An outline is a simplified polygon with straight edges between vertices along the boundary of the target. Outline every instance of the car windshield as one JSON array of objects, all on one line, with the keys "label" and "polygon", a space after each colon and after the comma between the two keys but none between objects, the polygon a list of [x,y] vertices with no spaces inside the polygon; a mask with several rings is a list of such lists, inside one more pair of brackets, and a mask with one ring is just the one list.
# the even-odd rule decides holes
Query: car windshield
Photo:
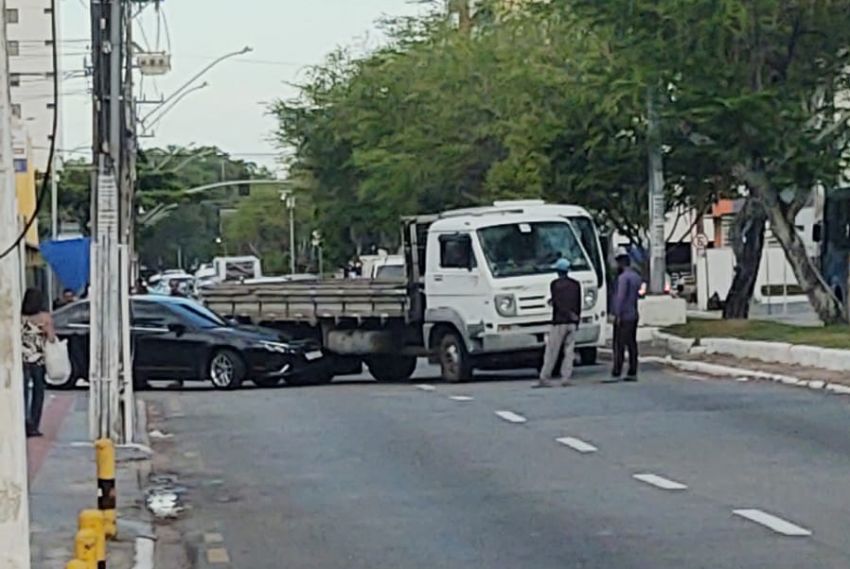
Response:
[{"label": "car windshield", "polygon": [[229,326],[227,322],[214,312],[200,304],[180,303],[176,303],[172,305],[172,309],[178,313],[183,318],[199,328],[219,328]]},{"label": "car windshield", "polygon": [[538,222],[501,225],[480,229],[478,234],[484,254],[493,276],[498,278],[549,273],[553,272],[552,264],[562,257],[570,261],[572,270],[590,270],[590,265],[573,230],[568,223],[552,222]]}]

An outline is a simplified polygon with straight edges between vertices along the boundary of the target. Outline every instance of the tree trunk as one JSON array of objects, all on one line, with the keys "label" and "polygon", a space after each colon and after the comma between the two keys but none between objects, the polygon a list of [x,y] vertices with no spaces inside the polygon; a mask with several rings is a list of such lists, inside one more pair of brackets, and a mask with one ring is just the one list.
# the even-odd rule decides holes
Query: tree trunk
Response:
[{"label": "tree trunk", "polygon": [[805,245],[796,230],[794,223],[789,222],[779,206],[772,206],[767,209],[773,232],[784,249],[787,259],[793,270],[799,284],[806,292],[812,306],[822,321],[826,324],[833,324],[846,322],[843,307],[808,256]]},{"label": "tree trunk", "polygon": [[773,233],[779,241],[792,268],[799,284],[806,293],[814,310],[825,324],[845,323],[846,321],[842,305],[808,256],[804,243],[796,230],[795,219],[798,212],[795,208],[784,207],[775,188],[772,188],[764,173],[739,165],[735,170],[736,176],[747,184],[764,205]]},{"label": "tree trunk", "polygon": [[731,238],[736,262],[734,278],[726,298],[723,313],[723,319],[748,319],[750,305],[758,275],[763,250],[766,219],[766,214],[761,204],[753,198],[747,198],[742,209],[737,215]]}]

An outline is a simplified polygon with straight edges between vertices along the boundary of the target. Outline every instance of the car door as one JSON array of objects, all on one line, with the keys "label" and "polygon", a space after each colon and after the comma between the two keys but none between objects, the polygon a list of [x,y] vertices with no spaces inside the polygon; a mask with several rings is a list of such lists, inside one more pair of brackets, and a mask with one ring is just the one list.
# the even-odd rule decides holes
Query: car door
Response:
[{"label": "car door", "polygon": [[190,313],[179,310],[181,301],[167,300],[134,300],[133,310],[134,332],[136,338],[137,359],[136,369],[151,379],[205,379],[199,376],[199,371],[205,367],[206,348],[209,341],[209,333],[189,317]]}]

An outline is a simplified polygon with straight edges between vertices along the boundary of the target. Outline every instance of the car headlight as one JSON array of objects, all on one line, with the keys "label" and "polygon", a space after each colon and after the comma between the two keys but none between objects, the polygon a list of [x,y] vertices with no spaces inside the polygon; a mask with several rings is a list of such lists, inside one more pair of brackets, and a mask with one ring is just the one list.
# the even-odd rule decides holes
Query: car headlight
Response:
[{"label": "car headlight", "polygon": [[282,343],[267,341],[260,342],[260,346],[270,352],[286,354],[290,353],[292,351],[289,345]]},{"label": "car headlight", "polygon": [[590,287],[584,292],[584,296],[583,303],[584,301],[583,309],[588,310],[592,309],[595,305],[597,301],[598,295],[598,290],[594,287]]},{"label": "car headlight", "polygon": [[506,317],[515,316],[517,313],[517,308],[515,296],[512,294],[506,294],[504,295],[497,295],[494,300],[496,309],[499,314]]}]

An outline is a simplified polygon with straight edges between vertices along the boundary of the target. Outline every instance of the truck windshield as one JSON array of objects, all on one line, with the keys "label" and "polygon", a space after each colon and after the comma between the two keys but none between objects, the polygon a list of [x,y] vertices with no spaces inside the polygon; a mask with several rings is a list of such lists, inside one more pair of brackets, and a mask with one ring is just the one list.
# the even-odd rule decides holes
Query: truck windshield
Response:
[{"label": "truck windshield", "polygon": [[485,257],[492,273],[496,278],[551,273],[553,263],[562,257],[570,261],[572,269],[577,271],[590,270],[591,267],[571,227],[567,223],[551,222],[539,222],[502,225],[479,229],[478,234]]},{"label": "truck windshield", "polygon": [[598,237],[595,225],[591,218],[582,216],[570,217],[570,221],[575,229],[577,231],[586,251],[590,257],[597,275],[599,287],[605,282],[604,273],[604,266],[602,256],[599,249]]}]

